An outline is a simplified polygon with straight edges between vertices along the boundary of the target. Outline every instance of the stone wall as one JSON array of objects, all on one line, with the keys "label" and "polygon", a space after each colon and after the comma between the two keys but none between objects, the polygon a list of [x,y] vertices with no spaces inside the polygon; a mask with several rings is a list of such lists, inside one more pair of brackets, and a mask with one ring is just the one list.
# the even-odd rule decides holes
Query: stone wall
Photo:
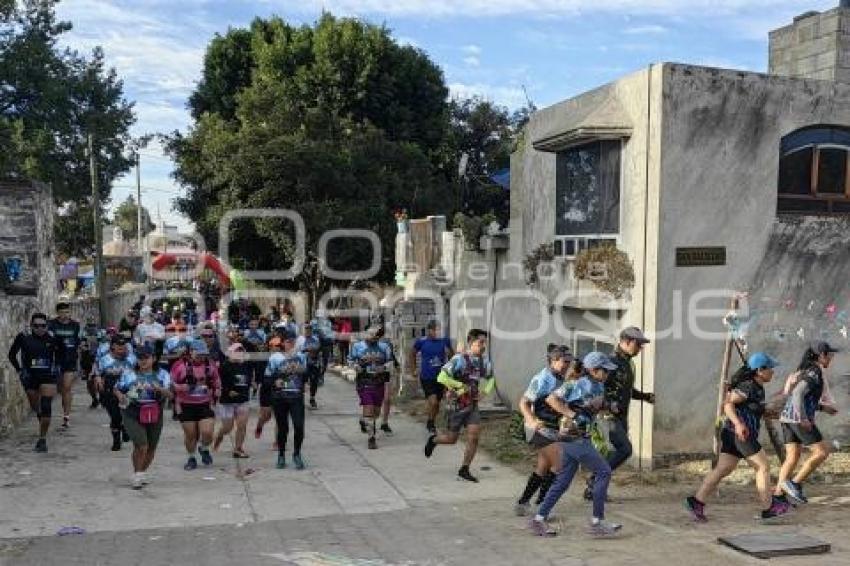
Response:
[{"label": "stone wall", "polygon": [[777,75],[804,78],[850,82],[850,10],[842,7],[821,13],[813,12],[801,15],[790,25],[771,32],[770,37],[769,73]]},{"label": "stone wall", "polygon": [[56,297],[56,277],[53,252],[53,221],[55,208],[50,187],[36,183],[22,182],[0,182],[0,257],[19,256],[23,261],[23,273],[19,285],[0,289],[0,434],[6,432],[26,415],[26,401],[17,376],[7,358],[7,354],[16,334],[27,328],[31,314],[38,311],[50,313],[55,305]]}]

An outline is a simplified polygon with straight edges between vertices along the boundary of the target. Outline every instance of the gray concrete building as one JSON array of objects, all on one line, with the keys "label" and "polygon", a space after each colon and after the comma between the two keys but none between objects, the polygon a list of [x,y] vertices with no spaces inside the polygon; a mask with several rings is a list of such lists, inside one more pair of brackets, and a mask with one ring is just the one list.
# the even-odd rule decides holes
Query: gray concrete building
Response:
[{"label": "gray concrete building", "polygon": [[[740,319],[751,351],[766,350],[783,360],[771,393],[799,362],[807,342],[823,338],[847,348],[850,305],[850,166],[850,90],[841,66],[850,59],[847,37],[850,9],[840,7],[825,13],[807,16],[771,35],[771,75],[670,63],[655,64],[603,86],[535,113],[512,160],[509,246],[479,254],[453,244],[443,253],[442,266],[455,274],[450,285],[434,286],[423,274],[418,286],[439,288],[450,303],[453,335],[460,338],[471,325],[495,329],[490,348],[503,397],[515,402],[532,374],[543,365],[546,342],[565,341],[580,355],[592,349],[612,350],[621,327],[639,325],[655,340],[636,361],[637,388],[657,394],[655,406],[635,402],[630,415],[635,464],[648,466],[673,457],[711,452],[720,373],[727,332],[722,320],[734,292],[748,292]],[[625,254],[634,271],[634,286],[617,300],[575,274],[576,260],[583,250],[613,244]],[[850,405],[847,355],[841,355],[828,376],[842,416]],[[538,283],[528,285],[523,263],[537,248],[552,244],[556,257]],[[823,417],[820,424],[828,435],[845,441],[850,431],[844,417]],[[465,301],[456,297],[470,291],[480,292]],[[811,62],[814,41],[820,51]]]}]

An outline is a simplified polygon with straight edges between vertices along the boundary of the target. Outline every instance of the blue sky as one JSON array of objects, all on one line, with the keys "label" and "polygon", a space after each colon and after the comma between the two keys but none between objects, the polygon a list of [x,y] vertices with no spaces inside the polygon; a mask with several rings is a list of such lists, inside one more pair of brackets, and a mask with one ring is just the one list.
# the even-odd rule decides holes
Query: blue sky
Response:
[{"label": "blue sky", "polygon": [[[764,72],[767,67],[767,31],[791,22],[794,16],[809,10],[826,10],[838,5],[836,0],[316,0],[62,0],[58,14],[75,25],[64,41],[82,52],[101,44],[110,63],[124,80],[126,97],[135,102],[138,121],[132,133],[184,131],[191,125],[185,102],[199,77],[205,47],[214,33],[225,33],[229,27],[245,27],[255,17],[277,14],[294,23],[313,23],[324,9],[338,15],[354,16],[387,25],[399,41],[420,47],[442,67],[453,96],[482,95],[511,108],[524,104],[526,93],[540,108],[605,83],[654,62],[670,61]],[[166,221],[187,230],[189,223],[171,210],[170,200],[182,190],[170,179],[171,164],[158,147],[149,147],[142,155],[142,199],[155,218],[158,208]],[[135,188],[135,172],[115,183],[112,202],[119,203]]]}]

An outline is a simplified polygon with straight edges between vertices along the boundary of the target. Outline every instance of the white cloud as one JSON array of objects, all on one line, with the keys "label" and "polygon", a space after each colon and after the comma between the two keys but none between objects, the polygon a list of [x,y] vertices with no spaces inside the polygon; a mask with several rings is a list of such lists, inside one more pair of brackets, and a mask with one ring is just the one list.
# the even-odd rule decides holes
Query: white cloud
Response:
[{"label": "white cloud", "polygon": [[467,45],[463,47],[463,51],[467,54],[471,56],[477,56],[481,55],[482,51],[481,47],[477,45],[471,44],[472,45]]},{"label": "white cloud", "polygon": [[665,34],[669,31],[666,27],[659,25],[640,25],[631,27],[625,29],[623,33],[630,35],[658,35]]},{"label": "white cloud", "polygon": [[[714,15],[732,14],[744,11],[757,11],[787,9],[799,12],[802,8],[800,0],[659,0],[466,0],[462,2],[455,0],[302,0],[296,8],[303,12],[314,12],[324,9],[334,13],[350,15],[367,15],[374,14],[398,16],[420,16],[431,17],[523,15],[540,18],[556,16],[572,16],[591,13],[599,13],[668,15],[693,14],[703,10],[710,10]],[[266,5],[291,10],[295,8],[289,0],[262,0]],[[836,3],[830,0],[821,0],[813,9],[832,7]]]},{"label": "white cloud", "polygon": [[506,86],[481,83],[470,84],[458,82],[449,84],[450,96],[453,98],[469,98],[477,96],[490,100],[498,104],[511,108],[518,108],[524,106],[526,102],[525,94],[521,86],[511,85]]},{"label": "white cloud", "polygon": [[470,67],[479,67],[480,65],[480,61],[478,57],[474,56],[470,56],[463,59],[463,60],[466,65]]}]

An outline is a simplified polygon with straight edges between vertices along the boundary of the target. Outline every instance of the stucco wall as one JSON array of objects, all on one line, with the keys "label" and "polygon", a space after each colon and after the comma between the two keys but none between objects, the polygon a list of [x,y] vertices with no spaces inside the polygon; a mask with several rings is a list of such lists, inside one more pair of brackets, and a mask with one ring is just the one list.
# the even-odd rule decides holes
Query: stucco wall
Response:
[{"label": "stucco wall", "polygon": [[[21,250],[34,248],[36,254],[38,287],[36,295],[8,295],[0,289],[0,434],[7,431],[25,416],[26,401],[16,373],[7,359],[8,350],[16,334],[28,327],[31,314],[38,311],[50,313],[56,299],[56,277],[53,254],[53,216],[55,212],[50,186],[20,182],[22,183],[4,183],[0,188],[0,220],[4,233],[4,244],[8,244],[7,249],[14,250],[16,233],[28,241],[20,241]],[[16,228],[11,219],[20,215],[23,210],[35,227],[35,241],[33,247],[32,236],[32,225],[28,225],[26,229]]]},{"label": "stucco wall", "polygon": [[[786,292],[774,287],[785,277],[809,281],[799,293],[846,295],[850,266],[839,252],[849,239],[833,220],[795,229],[777,221],[776,208],[780,138],[799,128],[814,124],[850,125],[850,86],[828,82],[782,78],[750,73],[664,64],[663,136],[661,150],[661,220],[657,272],[659,276],[657,330],[676,328],[676,291],[684,292],[684,307],[696,291],[730,289],[753,291],[752,303],[785,298]],[[704,316],[694,325],[688,324],[686,307],[681,339],[668,334],[655,343],[656,372],[655,446],[657,454],[709,451],[712,444],[711,433],[724,340],[698,339],[694,328],[723,333],[720,314]],[[675,248],[689,246],[726,246],[728,264],[724,267],[675,267]],[[791,339],[779,346],[758,332],[750,337],[751,349],[767,348],[780,357],[788,371],[799,360],[804,341]],[[838,233],[837,242],[826,246],[827,253],[816,257],[815,250],[828,232]],[[836,392],[844,415],[847,408],[847,389],[842,377]],[[701,302],[701,308],[728,308],[728,298]],[[796,249],[788,246],[788,231],[802,230]],[[831,375],[840,377],[847,372],[846,360],[840,358]],[[811,287],[810,281],[827,277],[832,281],[831,288]],[[801,326],[817,313],[802,311],[795,316]],[[832,435],[837,419],[823,419],[825,431]],[[828,267],[830,271],[818,274],[817,269]]]}]

